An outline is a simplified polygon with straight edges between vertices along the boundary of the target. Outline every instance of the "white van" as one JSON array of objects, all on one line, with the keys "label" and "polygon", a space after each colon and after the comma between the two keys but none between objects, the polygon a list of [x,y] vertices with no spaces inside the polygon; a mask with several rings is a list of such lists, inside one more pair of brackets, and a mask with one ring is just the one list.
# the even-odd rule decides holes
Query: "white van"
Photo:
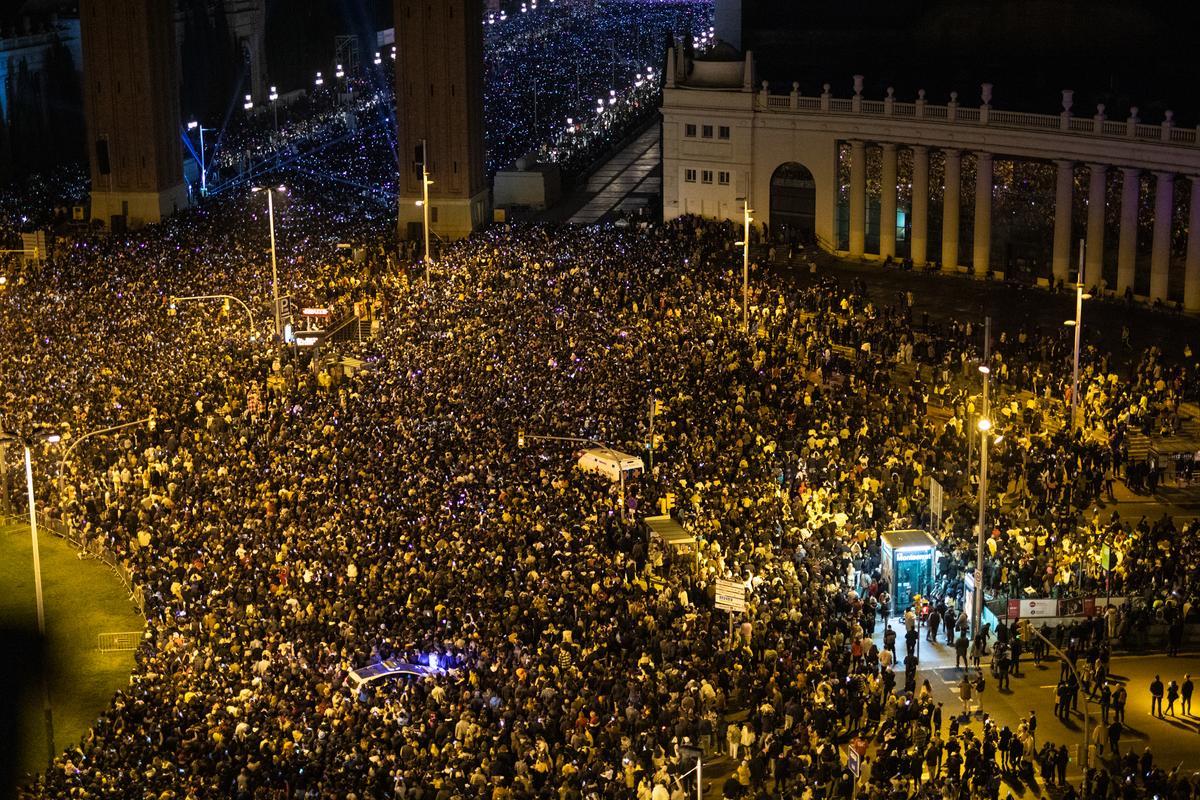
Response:
[{"label": "white van", "polygon": [[644,470],[643,461],[638,457],[618,451],[596,448],[583,451],[579,457],[577,465],[583,471],[601,474],[609,478],[614,483],[620,481],[623,470],[627,481]]}]

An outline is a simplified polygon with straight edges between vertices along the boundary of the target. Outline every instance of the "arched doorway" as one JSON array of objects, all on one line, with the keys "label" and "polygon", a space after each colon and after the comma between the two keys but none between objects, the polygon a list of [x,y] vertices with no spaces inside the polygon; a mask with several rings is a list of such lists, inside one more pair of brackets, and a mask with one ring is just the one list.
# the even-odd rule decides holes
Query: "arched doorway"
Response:
[{"label": "arched doorway", "polygon": [[786,241],[815,242],[815,183],[811,170],[797,162],[788,162],[779,166],[772,175],[770,187],[770,225],[773,236]]}]

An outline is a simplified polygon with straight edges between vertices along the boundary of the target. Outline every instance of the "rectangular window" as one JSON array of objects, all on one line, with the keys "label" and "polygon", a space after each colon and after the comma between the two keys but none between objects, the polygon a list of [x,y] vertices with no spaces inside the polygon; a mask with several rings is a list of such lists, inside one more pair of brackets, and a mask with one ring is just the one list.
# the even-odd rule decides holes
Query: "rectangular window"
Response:
[{"label": "rectangular window", "polygon": [[709,170],[703,170],[701,177],[701,182],[705,184],[711,184],[713,181],[713,171]]},{"label": "rectangular window", "polygon": [[702,138],[710,139],[713,138],[713,130],[714,130],[712,125],[704,125],[702,128]]},{"label": "rectangular window", "polygon": [[719,171],[718,174],[718,183],[721,185],[729,185],[730,181],[730,173],[726,171]]},{"label": "rectangular window", "polygon": [[730,140],[730,126],[719,126],[718,131],[718,138],[724,140]]},{"label": "rectangular window", "polygon": [[685,169],[685,182],[695,183],[697,178],[697,171],[694,169]]},{"label": "rectangular window", "polygon": [[685,137],[690,138],[695,138],[697,134],[697,126],[694,124],[686,124],[684,133]]}]

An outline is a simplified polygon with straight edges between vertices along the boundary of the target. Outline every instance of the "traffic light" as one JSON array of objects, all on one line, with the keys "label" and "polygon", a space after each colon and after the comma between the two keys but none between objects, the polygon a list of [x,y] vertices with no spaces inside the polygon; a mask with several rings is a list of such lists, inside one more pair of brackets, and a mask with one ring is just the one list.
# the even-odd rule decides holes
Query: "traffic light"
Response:
[{"label": "traffic light", "polygon": [[518,448],[524,448],[525,444],[525,434],[523,430],[519,430],[517,442]]},{"label": "traffic light", "polygon": [[177,314],[176,299],[175,295],[169,298],[168,315],[173,316]]}]

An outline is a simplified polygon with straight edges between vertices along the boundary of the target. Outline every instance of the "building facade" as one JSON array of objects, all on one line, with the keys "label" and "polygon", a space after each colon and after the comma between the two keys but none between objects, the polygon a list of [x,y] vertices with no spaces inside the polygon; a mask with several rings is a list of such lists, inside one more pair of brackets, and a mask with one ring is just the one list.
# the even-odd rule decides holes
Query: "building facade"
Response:
[{"label": "building facade", "polygon": [[183,180],[176,42],[171,5],[152,0],[82,0],[80,8],[81,33],[84,69],[84,97],[92,187],[91,217],[108,225],[135,227],[157,221],[188,205],[188,194]]},{"label": "building facade", "polygon": [[[1053,214],[1052,276],[1055,281],[1075,280],[1071,217],[1073,203],[1082,199],[1087,209],[1084,282],[1100,287],[1105,249],[1106,176],[1118,170],[1123,180],[1115,284],[1105,287],[1121,295],[1138,283],[1136,249],[1140,181],[1150,175],[1154,183],[1152,252],[1149,261],[1148,301],[1167,300],[1172,237],[1182,234],[1173,223],[1175,183],[1186,180],[1190,188],[1182,303],[1187,310],[1200,311],[1200,130],[1174,126],[1170,112],[1159,124],[1143,124],[1134,108],[1126,120],[1109,120],[1102,105],[1093,116],[1074,116],[1070,91],[1063,91],[1063,111],[1057,116],[991,109],[991,85],[982,85],[979,107],[961,106],[955,93],[946,105],[934,105],[921,94],[911,103],[889,95],[877,100],[864,98],[860,75],[852,97],[834,98],[827,83],[819,96],[802,96],[796,84],[788,94],[772,94],[765,81],[755,86],[753,57],[684,60],[678,48],[670,53],[663,100],[664,220],[687,214],[741,222],[743,198],[748,198],[760,223],[816,242],[823,249],[856,258],[879,259],[897,256],[897,236],[907,236],[911,260],[919,267],[936,261],[944,269],[987,274],[1000,266],[990,263],[994,161],[1001,158],[1052,163],[1058,169]],[[867,204],[866,157],[874,149],[882,161],[879,202],[881,224],[877,252],[866,252]],[[971,259],[960,256],[961,167],[964,156],[973,160],[975,171]],[[930,155],[939,151],[943,166],[941,245],[931,253],[929,234]],[[849,150],[848,236],[838,236],[839,152]],[[909,149],[912,163],[910,208],[898,209],[898,151]],[[1089,175],[1086,196],[1076,199],[1075,171],[1082,167]]]},{"label": "building facade", "polygon": [[431,232],[441,239],[460,239],[490,220],[490,203],[484,163],[482,0],[443,0],[434,4],[425,0],[395,0],[395,24],[397,52],[396,95],[400,164],[399,234],[413,240],[421,237],[424,209],[416,204],[422,197],[422,177],[417,155],[426,141],[427,164],[432,184],[429,189]]},{"label": "building facade", "polygon": [[[245,90],[257,102],[265,101],[269,91],[266,63],[266,4],[265,0],[221,0],[236,48],[246,66],[246,79]],[[177,5],[174,20],[177,44],[183,42],[185,23],[185,12]]]}]

